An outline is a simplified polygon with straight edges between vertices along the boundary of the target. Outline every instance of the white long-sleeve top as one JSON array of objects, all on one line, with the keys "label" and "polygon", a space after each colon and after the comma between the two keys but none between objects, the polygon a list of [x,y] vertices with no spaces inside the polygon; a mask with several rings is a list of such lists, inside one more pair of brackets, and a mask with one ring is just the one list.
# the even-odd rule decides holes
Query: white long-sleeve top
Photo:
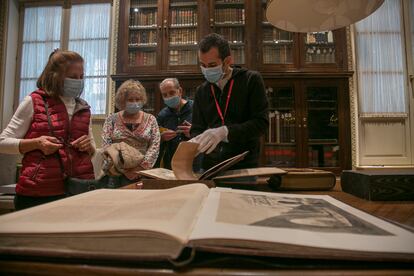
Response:
[{"label": "white long-sleeve top", "polygon": [[[20,104],[6,128],[2,132],[0,135],[0,153],[11,154],[20,154],[19,148],[19,144],[26,134],[30,127],[32,120],[34,112],[32,99],[30,96],[26,96]],[[71,97],[66,97],[60,96],[68,112],[69,120],[72,118],[76,103],[75,99]],[[88,135],[91,139],[91,143],[94,149],[96,149],[96,145],[93,137],[92,128],[92,115],[91,117],[91,121],[89,125],[89,133]]]}]

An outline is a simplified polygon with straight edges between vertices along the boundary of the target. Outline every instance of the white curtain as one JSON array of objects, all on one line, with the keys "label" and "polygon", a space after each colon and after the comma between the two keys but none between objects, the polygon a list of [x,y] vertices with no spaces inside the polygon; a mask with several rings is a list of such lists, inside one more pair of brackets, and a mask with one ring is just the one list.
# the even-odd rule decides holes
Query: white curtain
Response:
[{"label": "white curtain", "polygon": [[405,83],[404,78],[405,74],[403,60],[403,50],[401,26],[401,16],[400,12],[401,4],[400,0],[385,0],[382,6],[374,13],[365,19],[355,24],[356,34],[357,68],[358,77],[359,99],[361,115],[377,115],[386,117],[394,113],[403,114],[407,112],[406,101]]},{"label": "white curtain", "polygon": [[89,4],[73,5],[71,9],[69,41],[68,49],[79,53],[85,59],[85,88],[82,96],[92,108],[92,114],[106,114],[106,105],[109,76],[108,68],[109,56],[109,44],[110,26],[111,6],[108,2],[103,4]]},{"label": "white curtain", "polygon": [[59,6],[50,6],[46,7],[41,7],[25,8],[22,44],[22,58],[20,76],[20,84],[19,99],[20,101],[27,95],[36,89],[36,82],[48,60],[49,56],[54,49],[60,47],[61,26],[62,8]]}]

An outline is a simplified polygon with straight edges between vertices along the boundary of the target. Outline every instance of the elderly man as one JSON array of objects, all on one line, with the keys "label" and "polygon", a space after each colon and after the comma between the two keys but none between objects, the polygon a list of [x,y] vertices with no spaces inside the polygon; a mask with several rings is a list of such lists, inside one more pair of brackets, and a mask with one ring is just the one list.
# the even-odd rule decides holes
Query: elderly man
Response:
[{"label": "elderly man", "polygon": [[160,126],[161,140],[160,152],[157,163],[159,167],[162,158],[163,163],[163,167],[171,169],[171,160],[180,142],[189,140],[190,136],[190,131],[192,119],[192,111],[193,101],[184,99],[182,95],[182,89],[177,79],[175,78],[167,78],[162,81],[159,86],[163,100],[166,106],[159,113],[157,117],[158,125]]}]

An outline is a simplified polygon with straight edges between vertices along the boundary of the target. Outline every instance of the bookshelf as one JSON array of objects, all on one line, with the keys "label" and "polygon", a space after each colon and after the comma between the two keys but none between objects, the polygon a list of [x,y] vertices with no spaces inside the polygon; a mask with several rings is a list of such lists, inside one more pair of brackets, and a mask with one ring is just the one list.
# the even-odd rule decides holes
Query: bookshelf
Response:
[{"label": "bookshelf", "polygon": [[319,70],[336,71],[342,71],[346,70],[346,58],[343,59],[346,49],[344,41],[346,41],[343,29],[324,32],[316,32],[303,34],[288,32],[272,26],[266,19],[266,10],[267,0],[258,1],[257,7],[258,15],[256,23],[258,40],[256,38],[258,53],[257,66],[260,71],[283,71],[287,70],[294,71],[298,70],[305,71],[315,71]]},{"label": "bookshelf", "polygon": [[198,34],[198,14],[197,1],[187,0],[169,0],[169,6],[168,27],[167,31],[168,43],[168,66],[182,66],[189,65],[196,66],[198,62],[197,54],[199,37]]},{"label": "bookshelf", "polygon": [[246,45],[245,41],[246,31],[246,9],[244,0],[220,0],[214,1],[214,5],[213,9],[214,17],[210,18],[211,24],[213,28],[213,31],[222,35],[229,41],[234,63],[240,65],[246,65]]},{"label": "bookshelf", "polygon": [[[178,77],[186,97],[193,99],[197,88],[204,80],[199,68],[198,57],[198,44],[201,38],[212,32],[220,33],[229,41],[233,58],[233,63],[260,72],[264,79],[269,99],[269,116],[270,126],[267,134],[263,139],[261,160],[263,165],[286,167],[318,167],[338,172],[342,169],[351,168],[348,80],[352,73],[348,71],[346,30],[342,29],[327,32],[307,33],[293,33],[281,30],[272,26],[265,17],[266,1],[226,0],[120,0],[120,8],[117,46],[117,72],[112,76],[118,86],[125,80],[132,78],[141,81],[147,90],[148,100],[145,110],[155,115],[164,107],[158,85],[166,77]],[[325,133],[328,129],[333,133]]]},{"label": "bookshelf", "polygon": [[131,0],[131,4],[129,10],[129,23],[128,28],[129,32],[128,49],[128,66],[154,66],[157,61],[156,50],[158,45],[157,32],[157,25],[158,9],[157,0],[146,0],[142,1],[138,0]]},{"label": "bookshelf", "polygon": [[323,168],[337,172],[349,161],[349,153],[348,149],[349,137],[347,131],[349,131],[348,96],[344,87],[345,79],[304,79],[291,78],[281,80],[265,79],[266,91],[269,102],[269,127],[263,142],[262,164],[267,166],[290,167],[306,167]]}]

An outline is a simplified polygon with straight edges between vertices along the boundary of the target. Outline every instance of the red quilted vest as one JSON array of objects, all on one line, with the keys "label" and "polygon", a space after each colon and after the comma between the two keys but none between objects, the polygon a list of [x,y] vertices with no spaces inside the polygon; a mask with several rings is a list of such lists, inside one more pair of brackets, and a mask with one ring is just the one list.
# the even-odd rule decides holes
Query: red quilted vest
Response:
[{"label": "red quilted vest", "polygon": [[[51,98],[43,90],[37,90],[30,95],[32,99],[34,111],[31,125],[24,138],[29,139],[44,136],[50,136],[49,128],[43,97],[47,100],[54,133],[58,138],[62,138],[69,143],[84,135],[88,135],[91,114],[90,108],[86,102],[81,99],[77,100],[73,116],[70,123],[66,108],[63,102],[59,99]],[[20,195],[29,196],[51,196],[64,194],[63,174],[58,160],[56,154],[46,156],[39,150],[34,150],[25,154],[22,163],[22,170],[16,188],[16,193]],[[81,152],[69,146],[65,145],[59,152],[63,162],[66,174],[75,177],[85,179],[90,179],[94,178],[93,168],[89,154],[85,152]]]}]

